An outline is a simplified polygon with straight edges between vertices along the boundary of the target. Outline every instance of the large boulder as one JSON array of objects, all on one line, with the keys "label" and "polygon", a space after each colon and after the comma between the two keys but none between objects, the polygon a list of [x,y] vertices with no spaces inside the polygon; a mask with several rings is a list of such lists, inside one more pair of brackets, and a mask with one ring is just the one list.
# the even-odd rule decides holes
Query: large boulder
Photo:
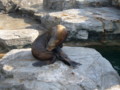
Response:
[{"label": "large boulder", "polygon": [[31,49],[16,49],[11,51],[4,56],[0,61],[0,90],[26,90],[120,90],[120,78],[118,74],[113,68],[109,62],[105,58],[100,55],[100,53],[93,49],[81,47],[65,47],[64,46],[63,51],[68,54],[69,57],[73,60],[82,64],[75,69],[72,68],[66,65],[60,61],[56,61],[54,64],[48,65],[41,67],[35,67],[31,65],[36,62],[38,61],[33,57],[31,53]]},{"label": "large boulder", "polygon": [[59,10],[63,10],[72,8],[76,8],[91,7],[95,7],[106,6],[110,6],[111,5],[110,1],[111,2],[110,0],[43,0],[43,5],[45,9]]},{"label": "large boulder", "polygon": [[[50,28],[58,24],[62,24],[66,26],[67,28],[71,33],[69,37],[69,39],[90,39],[88,38],[91,37],[89,33],[89,32],[93,32],[104,33],[102,34],[109,32],[108,36],[109,35],[120,34],[120,10],[114,9],[116,8],[103,7],[101,8],[92,8],[76,9],[72,9],[56,12],[49,13],[40,17],[42,25],[47,28],[49,29]],[[85,33],[84,36],[85,34],[84,38],[82,37],[80,37],[81,30],[85,32],[82,33]],[[94,38],[98,37],[99,38],[99,36],[101,37],[100,38],[103,37],[99,35],[94,35],[96,36]]]},{"label": "large boulder", "polygon": [[39,34],[40,33],[36,30],[32,29],[21,29],[23,30],[20,29],[18,30],[1,30],[0,33],[0,50],[1,52],[5,52],[14,48],[24,48],[30,46],[32,43],[36,38]]}]

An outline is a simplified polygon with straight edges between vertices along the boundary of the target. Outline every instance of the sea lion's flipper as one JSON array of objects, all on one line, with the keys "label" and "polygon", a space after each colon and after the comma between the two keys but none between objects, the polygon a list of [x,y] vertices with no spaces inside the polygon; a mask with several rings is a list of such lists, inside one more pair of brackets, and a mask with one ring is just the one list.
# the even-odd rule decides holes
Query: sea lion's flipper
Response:
[{"label": "sea lion's flipper", "polygon": [[57,58],[62,61],[66,64],[74,68],[75,68],[80,65],[81,65],[81,64],[71,60],[62,50],[60,47],[57,47],[54,51]]},{"label": "sea lion's flipper", "polygon": [[76,68],[78,66],[83,65],[81,64],[71,60],[68,58],[61,57],[58,59],[62,61],[67,65],[73,67],[71,68]]},{"label": "sea lion's flipper", "polygon": [[82,64],[72,61],[69,62],[70,66],[73,66],[71,67],[75,68],[80,65],[82,65]]},{"label": "sea lion's flipper", "polygon": [[48,62],[38,61],[32,64],[32,65],[36,67],[41,67],[48,64],[46,63]]},{"label": "sea lion's flipper", "polygon": [[45,65],[53,64],[56,60],[56,58],[55,56],[52,60],[40,61],[38,61],[32,64],[33,66],[37,67],[41,67]]}]

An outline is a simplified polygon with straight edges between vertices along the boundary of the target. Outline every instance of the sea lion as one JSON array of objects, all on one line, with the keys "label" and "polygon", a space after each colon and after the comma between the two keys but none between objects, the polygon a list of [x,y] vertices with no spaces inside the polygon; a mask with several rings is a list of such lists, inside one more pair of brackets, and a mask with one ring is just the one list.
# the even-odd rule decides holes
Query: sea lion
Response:
[{"label": "sea lion", "polygon": [[35,41],[33,42],[32,47],[32,55],[40,61],[38,62],[33,64],[33,66],[41,66],[51,64],[55,62],[56,60],[60,60],[64,62],[66,64],[70,66],[75,67],[78,65],[80,65],[80,64],[71,60],[68,57],[62,50],[61,47],[62,49],[62,44],[66,39],[68,35],[68,32],[66,28],[62,25],[58,25],[52,28],[54,29],[47,31],[41,35],[37,37]]}]

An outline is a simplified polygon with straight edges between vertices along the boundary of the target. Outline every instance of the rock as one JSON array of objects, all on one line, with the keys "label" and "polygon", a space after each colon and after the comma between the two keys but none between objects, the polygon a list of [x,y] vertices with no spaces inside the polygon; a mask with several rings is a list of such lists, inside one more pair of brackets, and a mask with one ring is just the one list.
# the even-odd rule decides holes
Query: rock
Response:
[{"label": "rock", "polygon": [[75,7],[76,0],[43,0],[43,7],[46,9],[59,10],[61,10],[73,8]]},{"label": "rock", "polygon": [[16,11],[18,7],[16,3],[15,3],[11,0],[0,0],[0,1],[2,4],[4,8],[5,13],[11,12],[15,12]]},{"label": "rock", "polygon": [[76,36],[79,40],[80,39],[87,40],[88,38],[88,32],[84,30],[80,30],[80,32],[79,30]]},{"label": "rock", "polygon": [[24,48],[30,46],[31,44],[39,34],[40,33],[36,30],[32,29],[21,29],[23,30],[19,29],[21,30],[1,30],[0,33],[0,51],[6,51],[10,50],[14,48]]},{"label": "rock", "polygon": [[109,0],[43,0],[43,5],[45,9],[59,10],[63,10],[67,9],[76,8],[91,7],[95,7],[106,6],[110,6],[111,5],[111,1]]},{"label": "rock", "polygon": [[[60,61],[57,61],[53,64],[41,67],[36,67],[32,66],[33,63],[38,61],[32,56],[31,51],[31,49],[16,49],[11,51],[4,56],[0,61],[0,74],[1,72],[0,81],[0,88],[1,90],[5,90],[9,88],[9,90],[18,90],[18,88],[23,88],[19,90],[120,90],[120,78],[117,72],[116,72],[108,61],[100,55],[100,53],[93,49],[81,47],[64,47],[63,49],[65,53],[67,53],[69,57],[73,60],[82,64],[82,65],[74,69],[66,65]],[[3,73],[4,71],[4,75],[3,77]]]},{"label": "rock", "polygon": [[71,33],[69,39],[75,38],[78,39],[80,39],[76,36],[77,34],[80,30],[85,30],[89,32],[96,32],[100,33],[101,31],[101,33],[107,31],[112,32],[110,31],[115,32],[116,32],[117,29],[118,33],[116,34],[119,34],[120,29],[119,25],[120,27],[120,10],[118,10],[114,8],[107,7],[103,7],[101,8],[92,8],[76,9],[71,9],[57,12],[53,12],[48,14],[46,14],[40,17],[42,25],[47,28],[49,29],[50,28],[58,24],[62,24],[68,28],[68,29]]},{"label": "rock", "polygon": [[99,7],[110,6],[111,4],[111,0],[76,0],[76,4],[78,8],[89,7]]},{"label": "rock", "polygon": [[4,10],[4,7],[1,1],[0,2],[0,11]]},{"label": "rock", "polygon": [[112,5],[116,7],[120,8],[120,0],[112,0]]},{"label": "rock", "polygon": [[13,12],[17,9],[27,9],[28,11],[32,11],[29,9],[33,9],[36,10],[34,8],[38,7],[36,8],[38,8],[42,6],[41,4],[43,3],[43,0],[0,0],[4,6],[5,7],[5,11],[8,12]]}]

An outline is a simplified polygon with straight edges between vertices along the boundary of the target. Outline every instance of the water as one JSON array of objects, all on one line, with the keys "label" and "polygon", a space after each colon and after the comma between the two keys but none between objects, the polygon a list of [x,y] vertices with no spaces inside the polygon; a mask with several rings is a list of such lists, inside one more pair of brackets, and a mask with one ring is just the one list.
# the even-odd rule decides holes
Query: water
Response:
[{"label": "water", "polygon": [[94,48],[99,52],[101,53],[103,57],[104,57],[108,60],[109,60],[112,65],[113,65],[114,69],[118,71],[118,72],[120,76],[120,46],[90,46],[88,47]]}]

